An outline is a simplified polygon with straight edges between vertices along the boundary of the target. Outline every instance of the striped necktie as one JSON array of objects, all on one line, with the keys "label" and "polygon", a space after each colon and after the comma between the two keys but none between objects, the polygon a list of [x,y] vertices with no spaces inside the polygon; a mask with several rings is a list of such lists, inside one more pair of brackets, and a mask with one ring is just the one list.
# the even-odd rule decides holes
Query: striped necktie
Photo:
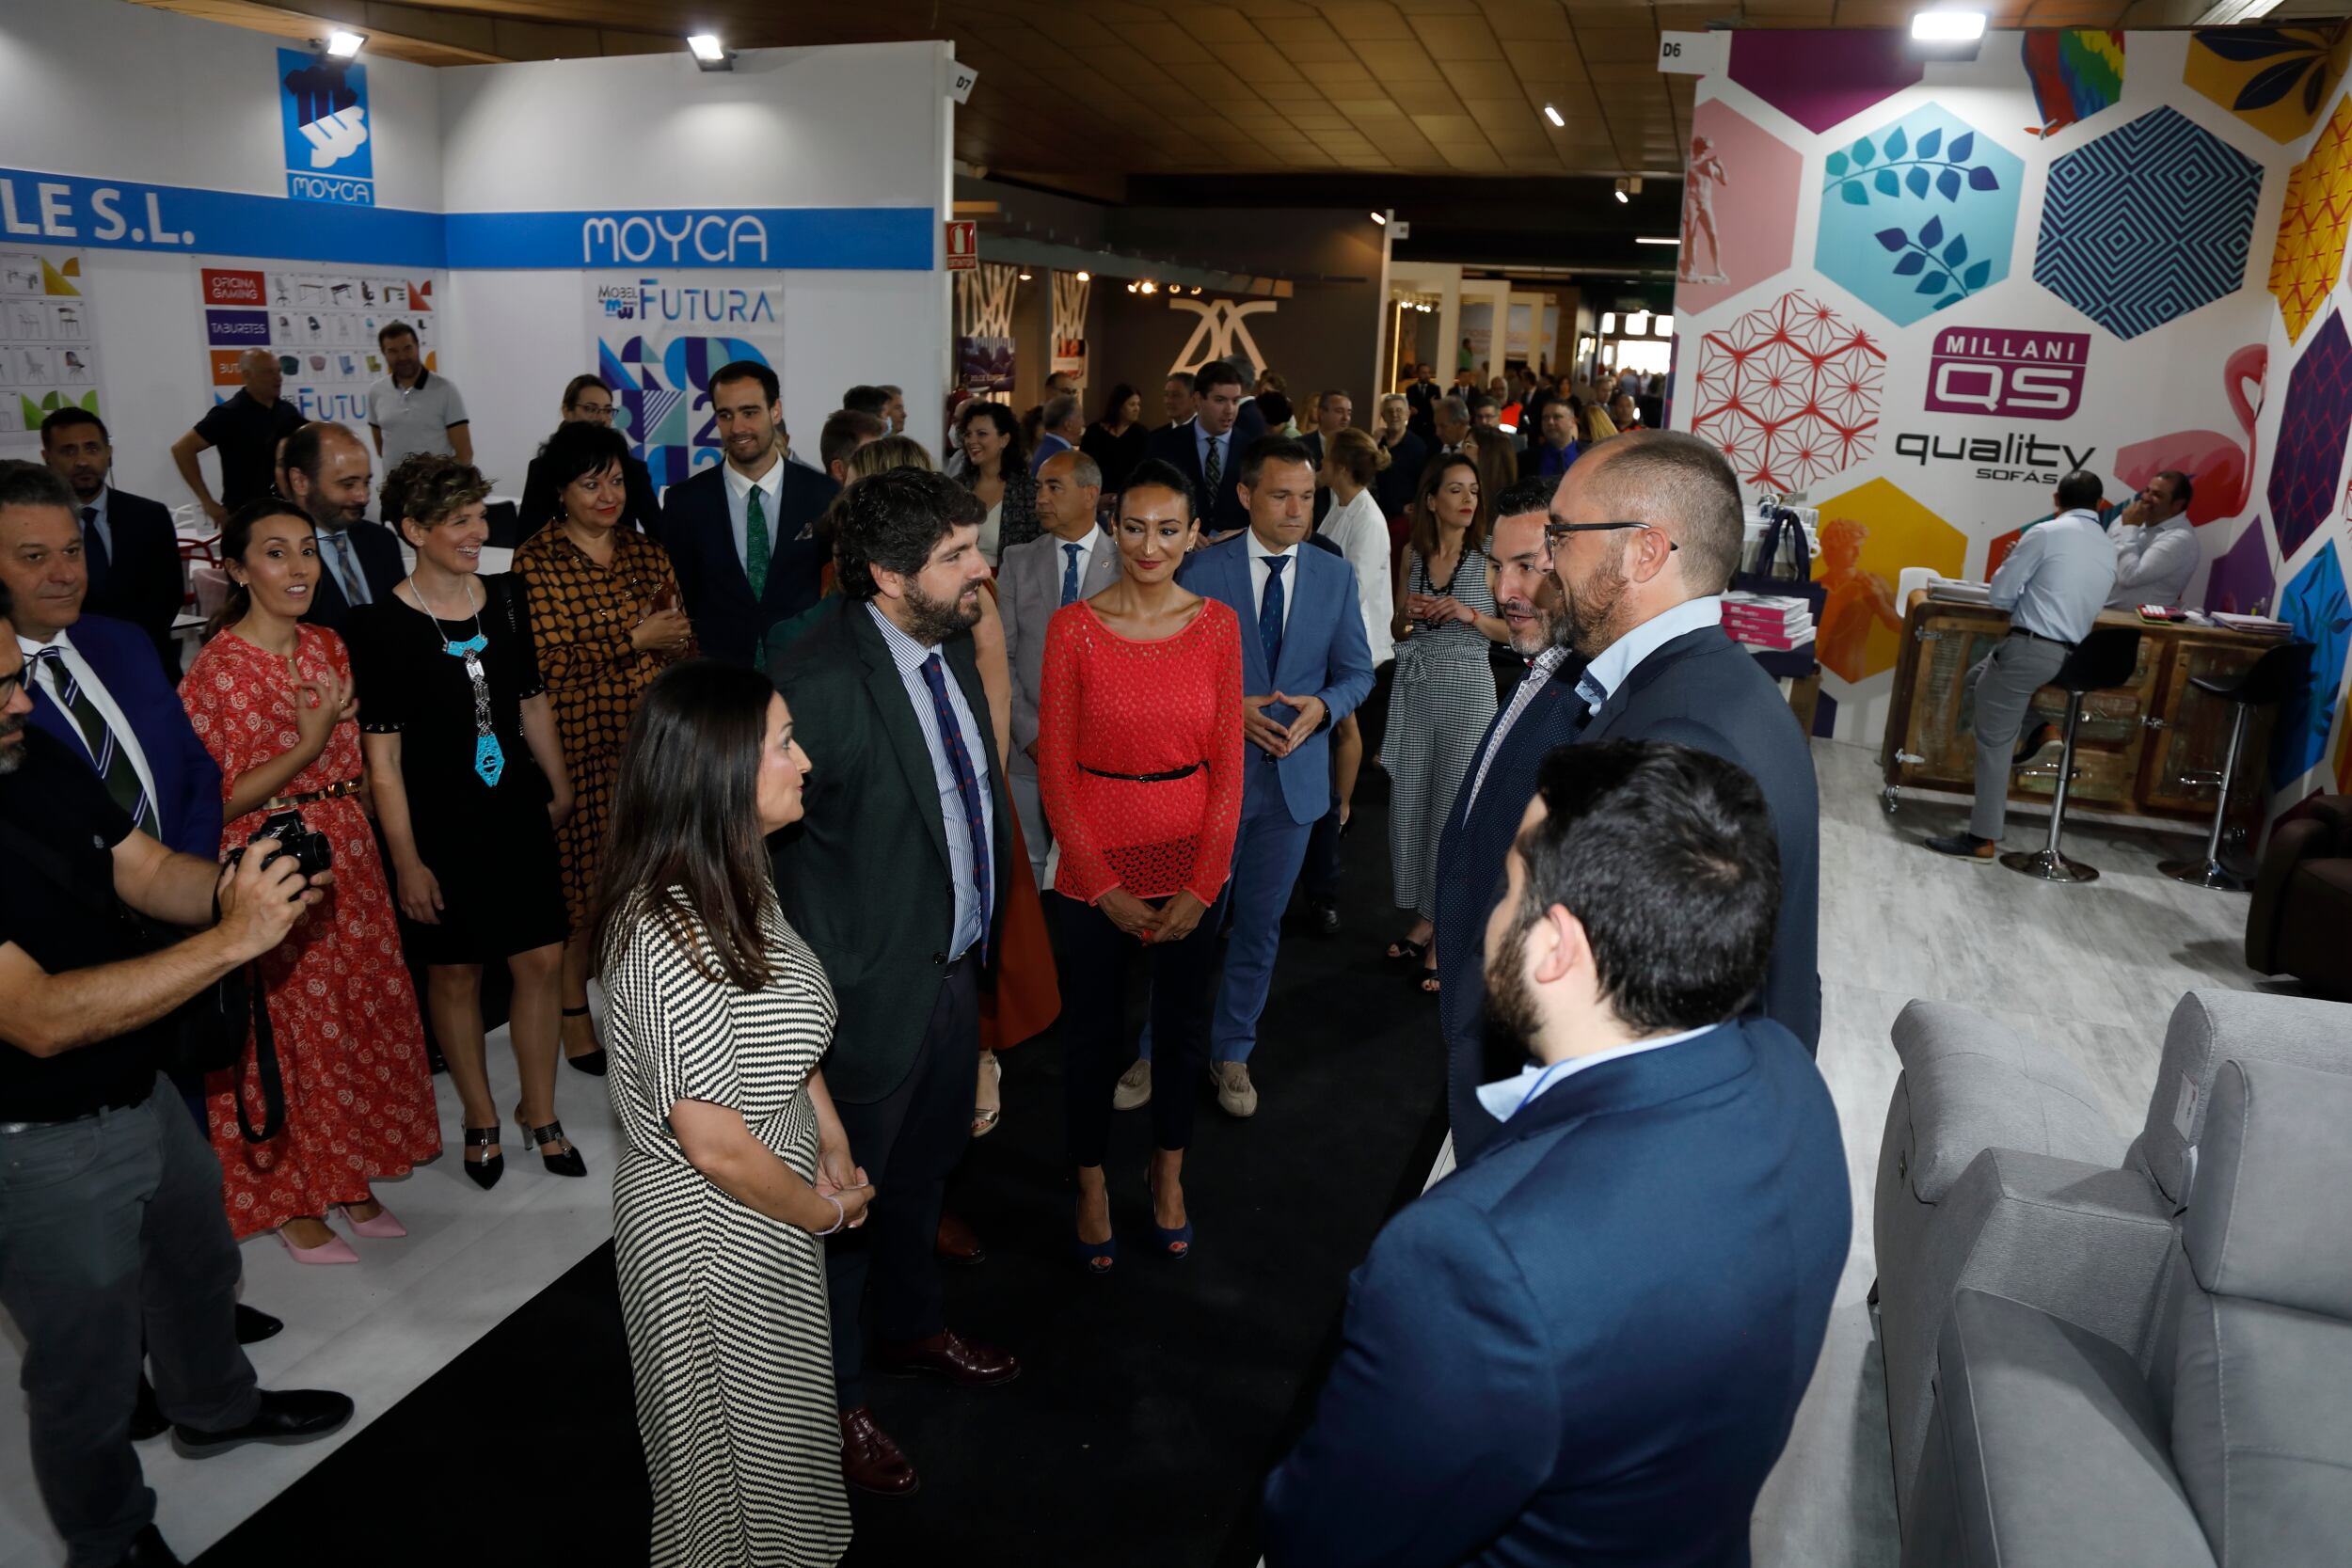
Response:
[{"label": "striped necktie", "polygon": [[36,664],[47,664],[61,708],[73,719],[107,792],[131,817],[135,827],[156,837],[153,810],[134,764],[93,700],[84,691],[63,657],[64,650],[53,643],[35,654]]}]

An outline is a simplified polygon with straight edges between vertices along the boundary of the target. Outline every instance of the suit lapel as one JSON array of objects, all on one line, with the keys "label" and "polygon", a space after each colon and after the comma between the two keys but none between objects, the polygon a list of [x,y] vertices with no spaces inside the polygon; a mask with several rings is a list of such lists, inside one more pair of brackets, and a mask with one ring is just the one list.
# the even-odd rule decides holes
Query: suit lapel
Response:
[{"label": "suit lapel", "polygon": [[944,868],[951,863],[934,768],[912,707],[910,695],[880,631],[862,602],[846,602],[842,613],[850,619],[852,639],[865,659],[867,671],[866,683],[884,737],[897,759],[918,806],[915,814],[931,840]]},{"label": "suit lapel", "polygon": [[1582,728],[1578,736],[1579,741],[1607,739],[1636,698],[1650,685],[1679,660],[1704,651],[1709,641],[1724,635],[1718,626],[1703,626],[1661,644],[1632,669]]},{"label": "suit lapel", "polygon": [[1111,584],[1120,574],[1120,564],[1115,536],[1104,531],[1089,551],[1089,564],[1081,592],[1081,597],[1089,597]]},{"label": "suit lapel", "polygon": [[[1259,615],[1259,603],[1254,590],[1254,571],[1248,557],[1246,542],[1237,542],[1227,550],[1227,559],[1218,564],[1226,576],[1230,602],[1237,606],[1246,629],[1244,641],[1245,689],[1248,694],[1261,695],[1278,689],[1273,671],[1266,669]],[[1251,678],[1252,670],[1263,679]]]}]

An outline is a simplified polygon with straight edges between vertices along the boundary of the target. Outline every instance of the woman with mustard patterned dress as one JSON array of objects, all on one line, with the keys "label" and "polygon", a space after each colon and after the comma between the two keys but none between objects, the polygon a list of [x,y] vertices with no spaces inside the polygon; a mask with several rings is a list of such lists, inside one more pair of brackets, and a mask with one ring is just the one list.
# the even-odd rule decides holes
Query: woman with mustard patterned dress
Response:
[{"label": "woman with mustard patterned dress", "polygon": [[690,650],[691,633],[668,555],[651,537],[619,524],[627,500],[625,436],[607,426],[583,420],[563,423],[543,446],[532,470],[553,491],[557,510],[552,517],[522,519],[535,530],[516,551],[512,568],[527,586],[534,641],[576,799],[572,815],[556,830],[570,929],[563,965],[563,1044],[567,1062],[583,1071],[601,1075],[607,1063],[587,1006],[588,924],[623,743],[643,692],[660,672]]}]

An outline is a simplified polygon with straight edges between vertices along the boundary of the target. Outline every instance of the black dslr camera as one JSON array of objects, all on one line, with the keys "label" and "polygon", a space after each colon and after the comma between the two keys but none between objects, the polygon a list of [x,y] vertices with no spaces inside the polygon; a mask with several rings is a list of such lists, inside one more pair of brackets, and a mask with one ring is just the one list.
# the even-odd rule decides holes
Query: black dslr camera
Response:
[{"label": "black dslr camera", "polygon": [[[262,862],[264,868],[282,856],[294,856],[297,868],[306,878],[315,876],[331,868],[331,843],[325,834],[308,829],[299,810],[290,808],[268,816],[262,826],[248,839],[247,847],[268,844]],[[244,847],[230,849],[227,863],[233,866],[243,859]]]}]

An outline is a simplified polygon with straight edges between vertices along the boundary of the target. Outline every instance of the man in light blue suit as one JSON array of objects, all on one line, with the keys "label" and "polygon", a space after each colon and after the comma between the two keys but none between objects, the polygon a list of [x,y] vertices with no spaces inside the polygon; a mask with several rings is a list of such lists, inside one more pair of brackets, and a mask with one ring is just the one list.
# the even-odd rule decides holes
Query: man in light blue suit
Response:
[{"label": "man in light blue suit", "polygon": [[1374,674],[1352,565],[1331,550],[1308,547],[1316,473],[1310,453],[1295,440],[1268,436],[1248,446],[1239,462],[1239,498],[1248,514],[1248,527],[1236,536],[1195,552],[1178,574],[1184,586],[1232,608],[1242,625],[1246,786],[1242,818],[1227,888],[1206,923],[1213,932],[1230,918],[1231,935],[1212,1023],[1211,1069],[1222,1108],[1238,1117],[1253,1115],[1259,1098],[1247,1067],[1271,982],[1282,914],[1301,868],[1312,826],[1332,805],[1329,728],[1355,710],[1371,689]]},{"label": "man in light blue suit", "polygon": [[1505,889],[1484,931],[1488,1018],[1534,1064],[1477,1092],[1501,1129],[1481,1153],[1392,1219],[1352,1280],[1341,1346],[1309,1432],[1267,1482],[1263,1542],[1269,1568],[1524,1568],[1566,1562],[1747,1568],[1751,1514],[1815,1369],[1851,1235],[1849,1187],[1835,1105],[1812,1060],[1786,1026],[1742,1011],[1766,976],[1781,902],[1775,826],[1760,786],[1729,760],[1662,740],[1597,740],[1550,751],[1505,862]]}]

